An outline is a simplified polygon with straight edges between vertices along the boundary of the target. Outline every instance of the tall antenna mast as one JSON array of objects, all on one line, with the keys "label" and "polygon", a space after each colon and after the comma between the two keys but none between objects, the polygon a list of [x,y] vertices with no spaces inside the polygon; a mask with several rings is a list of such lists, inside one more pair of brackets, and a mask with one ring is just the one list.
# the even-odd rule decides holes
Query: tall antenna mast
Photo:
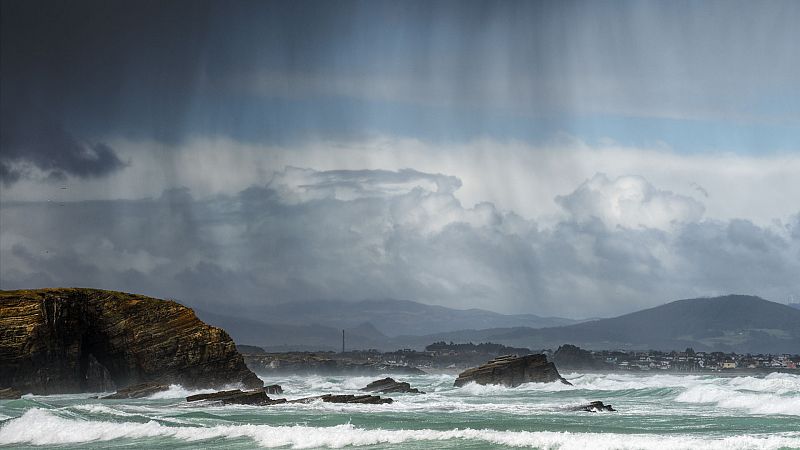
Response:
[{"label": "tall antenna mast", "polygon": [[345,331],[346,330],[342,329],[342,353],[346,352],[345,351]]}]

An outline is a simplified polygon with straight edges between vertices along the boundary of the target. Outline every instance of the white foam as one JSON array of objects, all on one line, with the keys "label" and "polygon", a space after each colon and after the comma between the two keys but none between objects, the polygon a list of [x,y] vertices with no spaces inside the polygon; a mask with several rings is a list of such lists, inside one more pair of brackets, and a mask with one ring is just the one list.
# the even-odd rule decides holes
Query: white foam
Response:
[{"label": "white foam", "polygon": [[772,414],[795,415],[800,416],[800,396],[783,396],[772,394],[740,392],[729,387],[711,386],[706,385],[691,387],[676,397],[675,401],[686,403],[713,404],[720,408],[744,410],[752,414],[761,414],[768,415]]},{"label": "white foam", "polygon": [[242,387],[238,385],[228,385],[218,389],[187,389],[180,385],[172,384],[168,390],[158,392],[146,397],[150,399],[163,399],[184,398],[193,395],[200,394],[211,393],[222,390],[238,389]]},{"label": "white foam", "polygon": [[73,409],[87,412],[91,414],[104,414],[125,417],[138,416],[138,414],[130,413],[113,408],[104,405],[92,404],[86,404],[82,405],[76,405],[72,407]]},{"label": "white foam", "polygon": [[412,430],[361,429],[349,424],[326,427],[249,425],[222,425],[205,428],[165,426],[153,421],[146,423],[85,421],[62,418],[46,410],[31,409],[18,418],[11,420],[0,428],[0,445],[19,444],[47,445],[74,444],[129,439],[164,437],[190,442],[222,438],[233,439],[246,438],[263,447],[317,448],[335,448],[384,444],[397,444],[414,441],[438,441],[461,440],[516,447],[533,447],[564,450],[591,448],[596,449],[692,449],[696,448],[715,449],[774,449],[800,446],[800,433],[790,433],[767,435],[745,435],[720,438],[691,436],[625,435],[609,433],[532,432],[464,429],[440,430],[423,429]]}]

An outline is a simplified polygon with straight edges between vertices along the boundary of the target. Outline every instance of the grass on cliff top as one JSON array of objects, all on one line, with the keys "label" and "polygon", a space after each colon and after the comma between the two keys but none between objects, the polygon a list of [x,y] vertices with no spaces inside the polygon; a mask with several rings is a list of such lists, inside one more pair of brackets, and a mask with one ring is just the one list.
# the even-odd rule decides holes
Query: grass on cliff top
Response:
[{"label": "grass on cliff top", "polygon": [[64,299],[84,296],[90,298],[100,298],[118,300],[122,301],[127,300],[141,300],[172,303],[190,309],[190,308],[174,300],[168,299],[162,299],[136,294],[118,291],[90,288],[79,288],[71,287],[69,288],[46,288],[32,289],[10,290],[0,290],[0,300],[13,299],[39,300],[45,298],[49,298],[56,297]]}]

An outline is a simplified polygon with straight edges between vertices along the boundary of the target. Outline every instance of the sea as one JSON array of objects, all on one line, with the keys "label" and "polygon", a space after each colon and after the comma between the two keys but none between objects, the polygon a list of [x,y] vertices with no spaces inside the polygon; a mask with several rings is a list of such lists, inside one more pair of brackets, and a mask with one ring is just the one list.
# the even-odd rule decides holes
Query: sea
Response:
[{"label": "sea", "polygon": [[[207,391],[190,391],[177,386],[148,398],[132,400],[97,400],[89,394],[41,396],[27,395],[20,399],[0,401],[0,447],[17,448],[231,449],[238,448],[488,449],[493,448],[588,449],[777,449],[800,448],[800,375],[775,373],[764,376],[743,376],[607,373],[563,373],[574,386],[558,383],[528,384],[515,388],[471,384],[460,388],[453,387],[455,374],[399,375],[394,377],[428,393],[424,394],[392,394],[395,403],[382,405],[353,405],[324,403],[288,404],[260,407],[186,403],[184,396]],[[282,397],[295,398],[332,393],[359,393],[358,389],[379,377],[309,376],[262,377],[266,383],[281,383],[285,392]],[[577,412],[568,409],[596,399],[612,405],[618,412]]]}]

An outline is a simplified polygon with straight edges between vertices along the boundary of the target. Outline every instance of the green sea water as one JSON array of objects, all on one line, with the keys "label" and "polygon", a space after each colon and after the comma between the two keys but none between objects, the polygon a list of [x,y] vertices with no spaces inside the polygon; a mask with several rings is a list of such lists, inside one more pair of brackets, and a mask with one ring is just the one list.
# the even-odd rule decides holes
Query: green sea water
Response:
[{"label": "green sea water", "polygon": [[[697,449],[763,449],[800,448],[800,375],[772,374],[763,377],[699,375],[652,375],[572,373],[565,375],[575,386],[557,383],[524,385],[517,388],[470,385],[460,388],[453,387],[454,375],[395,376],[428,394],[393,394],[394,403],[385,405],[347,405],[322,403],[277,405],[265,407],[186,404],[184,396],[203,391],[187,391],[178,386],[150,398],[134,400],[100,400],[87,398],[91,395],[26,396],[18,400],[0,400],[0,446],[16,448],[56,447],[61,448],[328,448],[354,447],[376,449],[456,448],[461,449],[508,448],[576,449]],[[266,382],[282,384],[288,399],[328,393],[353,393],[377,377],[284,376],[264,378]],[[597,399],[613,405],[619,412],[592,413],[568,411],[568,407]]]}]

